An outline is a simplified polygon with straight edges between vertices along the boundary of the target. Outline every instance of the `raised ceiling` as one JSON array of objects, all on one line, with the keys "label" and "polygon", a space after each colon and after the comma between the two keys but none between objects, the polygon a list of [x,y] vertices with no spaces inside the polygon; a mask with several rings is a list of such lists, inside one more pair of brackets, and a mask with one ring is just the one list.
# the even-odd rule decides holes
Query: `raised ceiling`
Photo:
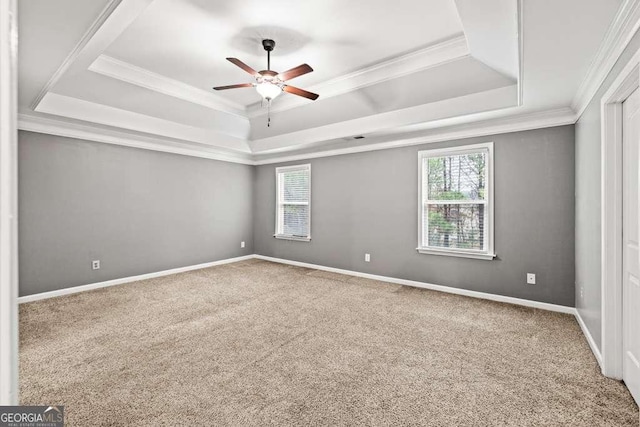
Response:
[{"label": "raised ceiling", "polygon": [[[289,0],[231,2],[204,0],[20,0],[19,5],[20,56],[19,97],[22,128],[64,134],[111,142],[188,154],[248,162],[302,153],[401,139],[486,120],[554,110],[567,115],[583,82],[613,21],[630,0],[613,0],[605,2],[551,1],[486,0],[481,6],[475,0],[372,0],[300,2]],[[277,41],[271,68],[283,71],[306,61],[316,70],[291,82],[321,95],[315,103],[286,93],[275,99],[271,107],[271,127],[266,126],[266,110],[254,88],[217,92],[211,86],[250,82],[252,77],[224,59],[235,56],[258,70],[267,67],[260,41],[267,37]],[[361,134],[367,137],[354,143],[350,137]]]},{"label": "raised ceiling", "polygon": [[[359,0],[346,2],[338,0],[303,2],[292,0],[279,1],[247,0],[240,2],[197,0],[154,0],[140,15],[105,51],[106,55],[207,91],[214,85],[250,81],[250,76],[225,60],[229,55],[240,58],[257,70],[266,69],[266,56],[261,44],[262,38],[272,38],[277,42],[272,57],[272,68],[283,71],[307,61],[317,71],[296,80],[296,85],[310,86],[378,63],[382,60],[420,49],[443,40],[462,35],[463,29],[454,3],[450,0],[435,0],[427,2],[400,0],[393,2],[393,8],[402,11],[398,16],[403,25],[389,25],[389,2],[385,0]],[[220,93],[225,97],[244,106],[259,102],[260,98],[254,90],[239,90]]]}]

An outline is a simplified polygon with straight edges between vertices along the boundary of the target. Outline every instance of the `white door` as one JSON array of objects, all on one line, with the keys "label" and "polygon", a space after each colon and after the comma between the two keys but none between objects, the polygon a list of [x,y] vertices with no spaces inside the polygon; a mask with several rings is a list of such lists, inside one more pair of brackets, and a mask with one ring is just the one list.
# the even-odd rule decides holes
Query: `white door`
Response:
[{"label": "white door", "polygon": [[623,241],[623,368],[623,379],[636,401],[640,403],[640,237],[639,233],[640,217],[639,205],[640,175],[639,171],[640,161],[640,90],[636,89],[634,93],[624,101],[622,108],[623,112]]}]

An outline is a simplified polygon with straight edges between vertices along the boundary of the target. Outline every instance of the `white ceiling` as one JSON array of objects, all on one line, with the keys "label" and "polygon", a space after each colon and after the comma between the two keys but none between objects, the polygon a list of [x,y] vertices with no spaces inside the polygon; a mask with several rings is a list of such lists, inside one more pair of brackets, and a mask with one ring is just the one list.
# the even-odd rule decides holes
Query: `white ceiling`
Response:
[{"label": "white ceiling", "polygon": [[[476,121],[569,108],[623,1],[485,0],[481,8],[475,0],[369,0],[306,2],[287,0],[237,2],[202,0],[23,0],[19,1],[19,103],[22,120],[55,120],[57,126],[93,126],[98,133],[112,132],[137,138],[150,138],[174,151],[216,153],[247,159],[334,148],[353,135],[365,134],[367,139],[349,142],[351,146],[443,129]],[[292,81],[293,85],[320,93],[320,98],[314,102],[285,93],[274,101],[271,110],[271,127],[266,127],[266,109],[260,107],[260,98],[253,88],[214,92],[212,86],[250,82],[251,76],[224,59],[235,56],[258,70],[266,68],[266,56],[259,42],[263,37],[276,40],[271,67],[279,72],[307,62],[315,71]]]},{"label": "white ceiling", "polygon": [[[393,8],[399,11],[396,22],[389,21],[389,0],[325,0],[316,2],[247,0],[232,2],[225,0],[154,0],[135,22],[104,52],[110,56],[205,90],[215,86],[253,81],[250,76],[224,59],[235,56],[257,70],[266,69],[266,55],[261,45],[262,38],[273,38],[277,45],[272,55],[272,69],[284,71],[307,61],[316,71],[295,81],[296,85],[307,86],[339,76],[462,33],[462,27],[454,2],[450,0],[432,0],[428,1],[400,0],[393,1]],[[244,105],[259,101],[261,97],[253,90],[225,91],[222,95]]]}]

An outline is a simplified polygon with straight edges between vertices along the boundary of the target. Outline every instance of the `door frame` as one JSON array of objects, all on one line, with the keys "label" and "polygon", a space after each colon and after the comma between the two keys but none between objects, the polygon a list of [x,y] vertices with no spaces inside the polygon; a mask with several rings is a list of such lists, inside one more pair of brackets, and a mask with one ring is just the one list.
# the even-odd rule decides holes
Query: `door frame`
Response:
[{"label": "door frame", "polygon": [[640,50],[638,50],[615,80],[601,99],[601,267],[601,333],[602,373],[609,378],[622,379],[623,371],[623,303],[622,299],[623,281],[622,221],[623,217],[622,190],[623,179],[622,164],[622,135],[623,119],[622,104],[640,85]]},{"label": "door frame", "polygon": [[17,299],[18,295],[17,230],[17,45],[18,41],[17,24],[17,7],[16,0],[2,0],[0,4],[0,405],[16,405],[18,401],[18,310]]}]

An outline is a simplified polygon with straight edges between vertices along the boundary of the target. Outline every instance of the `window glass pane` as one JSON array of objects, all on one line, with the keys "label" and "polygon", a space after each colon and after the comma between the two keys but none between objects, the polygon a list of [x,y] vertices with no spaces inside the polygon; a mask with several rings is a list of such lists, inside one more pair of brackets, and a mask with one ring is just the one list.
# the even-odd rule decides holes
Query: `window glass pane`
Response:
[{"label": "window glass pane", "polygon": [[283,173],[283,202],[299,202],[308,201],[310,188],[309,181],[309,170],[296,170]]},{"label": "window glass pane", "polygon": [[285,205],[282,206],[283,212],[283,222],[282,233],[285,235],[307,237],[309,234],[309,205]]},{"label": "window glass pane", "polygon": [[428,231],[427,241],[423,242],[424,246],[462,249],[483,250],[486,244],[484,237],[485,214],[486,207],[482,204],[433,204],[424,206],[423,225],[424,229]]},{"label": "window glass pane", "polygon": [[427,158],[423,158],[423,169],[427,171],[423,175],[423,184],[427,189],[428,200],[482,200],[486,198],[485,189],[486,184],[485,179],[486,153],[466,154]]}]

